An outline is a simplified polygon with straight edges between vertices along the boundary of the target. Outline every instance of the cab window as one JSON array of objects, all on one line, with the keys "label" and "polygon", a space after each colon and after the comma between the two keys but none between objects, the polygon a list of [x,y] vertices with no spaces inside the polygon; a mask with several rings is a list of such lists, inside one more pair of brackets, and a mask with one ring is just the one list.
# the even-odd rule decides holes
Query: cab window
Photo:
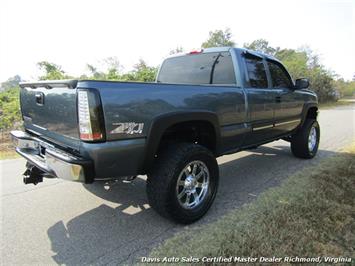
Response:
[{"label": "cab window", "polygon": [[247,54],[246,56],[245,54],[245,61],[248,75],[249,79],[249,83],[250,87],[255,88],[267,88],[268,86],[267,76],[262,58],[255,56]]},{"label": "cab window", "polygon": [[201,53],[169,58],[165,60],[159,72],[157,82],[165,83],[186,84],[205,84],[228,85],[237,85],[234,70],[231,54],[228,52],[215,52],[211,53]]},{"label": "cab window", "polygon": [[273,88],[292,88],[293,86],[292,80],[291,79],[289,75],[283,66],[279,63],[274,61],[268,60],[267,62],[269,69],[271,77]]}]

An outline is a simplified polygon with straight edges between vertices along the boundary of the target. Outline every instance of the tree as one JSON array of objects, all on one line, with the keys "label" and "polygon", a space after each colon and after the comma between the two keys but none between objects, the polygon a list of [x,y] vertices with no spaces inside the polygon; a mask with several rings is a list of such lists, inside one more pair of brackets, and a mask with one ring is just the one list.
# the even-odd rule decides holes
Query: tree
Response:
[{"label": "tree", "polygon": [[0,92],[0,117],[1,115],[0,124],[0,131],[3,130],[14,129],[19,127],[21,123],[21,117],[19,99],[19,94],[20,88],[16,87]]},{"label": "tree", "polygon": [[274,48],[270,46],[269,47],[269,43],[267,40],[263,39],[257,39],[250,43],[244,43],[244,47],[248,49],[258,51],[267,54],[271,55],[275,55],[276,52],[280,50],[280,47]]},{"label": "tree", "polygon": [[106,78],[106,74],[103,72],[98,71],[97,67],[94,66],[90,64],[87,64],[86,67],[89,71],[91,75],[89,77],[85,76],[80,77],[82,78],[86,78],[84,79],[89,78],[98,80],[102,79],[105,79]]},{"label": "tree", "polygon": [[287,68],[291,75],[294,79],[301,78],[309,78],[310,82],[310,88],[317,93],[320,102],[325,102],[335,100],[335,90],[334,77],[332,73],[326,69],[320,62],[319,56],[312,51],[309,47],[296,50],[292,49],[284,49],[280,50],[275,53],[275,57],[282,61]]},{"label": "tree", "polygon": [[152,82],[155,81],[155,80],[157,72],[157,67],[154,67],[148,66],[146,62],[142,59],[140,59],[138,63],[134,65],[134,67],[133,71],[127,73],[122,75],[119,80],[130,81]]},{"label": "tree", "polygon": [[335,86],[333,78],[331,74],[326,70],[322,67],[318,67],[316,68],[310,69],[308,79],[309,77],[310,83],[310,88],[316,92],[319,100],[321,102],[335,101]]},{"label": "tree", "polygon": [[340,79],[335,80],[335,88],[340,92],[341,96],[350,97],[355,96],[355,80],[353,81],[344,81],[344,79],[342,78],[338,78]]},{"label": "tree", "polygon": [[42,62],[38,62],[37,65],[40,69],[40,70],[44,71],[44,75],[40,76],[39,79],[42,80],[58,80],[72,78],[66,74],[65,73],[61,68],[61,66],[51,63],[47,61],[40,61]]},{"label": "tree", "polygon": [[274,56],[284,63],[283,64],[287,67],[287,69],[293,78],[298,78],[307,77],[309,74],[308,61],[308,57],[306,53],[302,51],[297,51],[293,49],[282,49],[278,51],[277,51]]},{"label": "tree", "polygon": [[108,72],[106,76],[106,79],[111,80],[118,80],[120,79],[121,65],[117,57],[109,57],[104,60],[104,61],[107,66],[108,70]]},{"label": "tree", "polygon": [[231,46],[235,46],[235,42],[233,41],[232,40],[232,35],[229,28],[227,28],[223,31],[224,30],[219,30],[211,31],[209,32],[209,36],[207,40],[206,41],[202,43],[201,47],[203,48],[216,47]]},{"label": "tree", "polygon": [[81,76],[84,78],[109,80],[122,81],[133,81],[150,82],[155,81],[155,77],[157,72],[157,67],[148,66],[146,62],[141,58],[138,63],[134,65],[133,70],[125,73],[121,71],[122,68],[117,58],[113,57],[105,58],[104,62],[107,66],[107,70],[103,72],[98,71],[97,67],[87,63],[87,67],[91,74],[89,77],[85,76]]},{"label": "tree", "polygon": [[22,80],[20,76],[18,75],[14,75],[16,76],[11,77],[5,81],[6,82],[1,83],[1,88],[5,90],[6,90],[17,87]]}]

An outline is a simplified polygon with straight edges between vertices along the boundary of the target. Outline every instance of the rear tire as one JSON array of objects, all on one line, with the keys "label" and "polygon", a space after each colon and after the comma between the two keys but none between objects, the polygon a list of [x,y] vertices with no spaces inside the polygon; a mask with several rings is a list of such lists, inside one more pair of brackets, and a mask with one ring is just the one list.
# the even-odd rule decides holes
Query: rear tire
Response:
[{"label": "rear tire", "polygon": [[208,210],[212,204],[217,192],[219,176],[219,171],[217,162],[213,154],[207,149],[201,145],[186,143],[174,144],[160,153],[156,163],[148,175],[147,184],[147,195],[151,207],[164,217],[168,218],[178,223],[187,224],[191,223],[201,218]]},{"label": "rear tire", "polygon": [[309,159],[313,158],[316,154],[318,150],[320,137],[320,128],[318,122],[314,119],[306,119],[306,120],[303,126],[296,134],[292,136],[291,141],[291,148],[293,155],[300,158]]}]

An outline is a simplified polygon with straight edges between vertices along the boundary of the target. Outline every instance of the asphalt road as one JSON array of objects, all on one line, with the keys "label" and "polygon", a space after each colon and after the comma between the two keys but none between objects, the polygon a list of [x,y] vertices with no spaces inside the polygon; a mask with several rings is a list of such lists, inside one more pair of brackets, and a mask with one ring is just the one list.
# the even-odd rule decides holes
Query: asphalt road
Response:
[{"label": "asphalt road", "polygon": [[[53,179],[44,182],[36,186],[23,184],[21,175],[24,170],[25,161],[21,159],[0,161],[1,185],[1,265],[40,264],[61,264],[72,265],[85,264],[106,265],[129,264],[139,261],[141,256],[147,256],[152,248],[179,231],[184,230],[185,226],[177,225],[162,218],[149,208],[145,192],[145,177],[139,177],[132,183],[115,182],[86,185]],[[214,204],[206,216],[192,227],[213,221],[222,215],[256,198],[258,194],[271,187],[278,185],[283,179],[307,166],[316,164],[323,158],[334,155],[343,147],[353,142],[355,138],[355,106],[345,106],[330,110],[322,110],[320,114],[321,140],[319,154],[312,160],[301,160],[292,156],[287,142],[279,141],[264,146],[250,152],[243,152],[218,158],[221,176],[219,191]]]}]

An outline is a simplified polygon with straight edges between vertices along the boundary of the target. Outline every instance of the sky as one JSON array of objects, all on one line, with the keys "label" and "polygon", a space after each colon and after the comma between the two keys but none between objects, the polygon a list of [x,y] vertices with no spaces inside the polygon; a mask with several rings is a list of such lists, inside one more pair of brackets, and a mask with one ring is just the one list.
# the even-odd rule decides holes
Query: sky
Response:
[{"label": "sky", "polygon": [[230,28],[237,46],[241,47],[245,43],[261,38],[268,40],[271,46],[296,49],[303,46],[308,46],[320,55],[322,63],[328,68],[347,80],[351,79],[355,73],[355,0],[316,0],[312,1],[292,0],[281,1],[275,0],[262,1],[252,0],[245,1],[229,0],[208,1],[162,0],[141,1],[137,0],[46,0],[0,0],[0,81],[4,81],[18,73],[25,80],[37,79],[40,73],[35,63],[43,60],[59,64],[69,75],[78,76],[83,73],[87,73],[86,63],[101,66],[104,59],[108,57],[117,57],[126,72],[141,58],[151,65],[158,65],[170,51],[180,45],[187,51],[198,49],[203,41],[207,40],[209,31]]}]

